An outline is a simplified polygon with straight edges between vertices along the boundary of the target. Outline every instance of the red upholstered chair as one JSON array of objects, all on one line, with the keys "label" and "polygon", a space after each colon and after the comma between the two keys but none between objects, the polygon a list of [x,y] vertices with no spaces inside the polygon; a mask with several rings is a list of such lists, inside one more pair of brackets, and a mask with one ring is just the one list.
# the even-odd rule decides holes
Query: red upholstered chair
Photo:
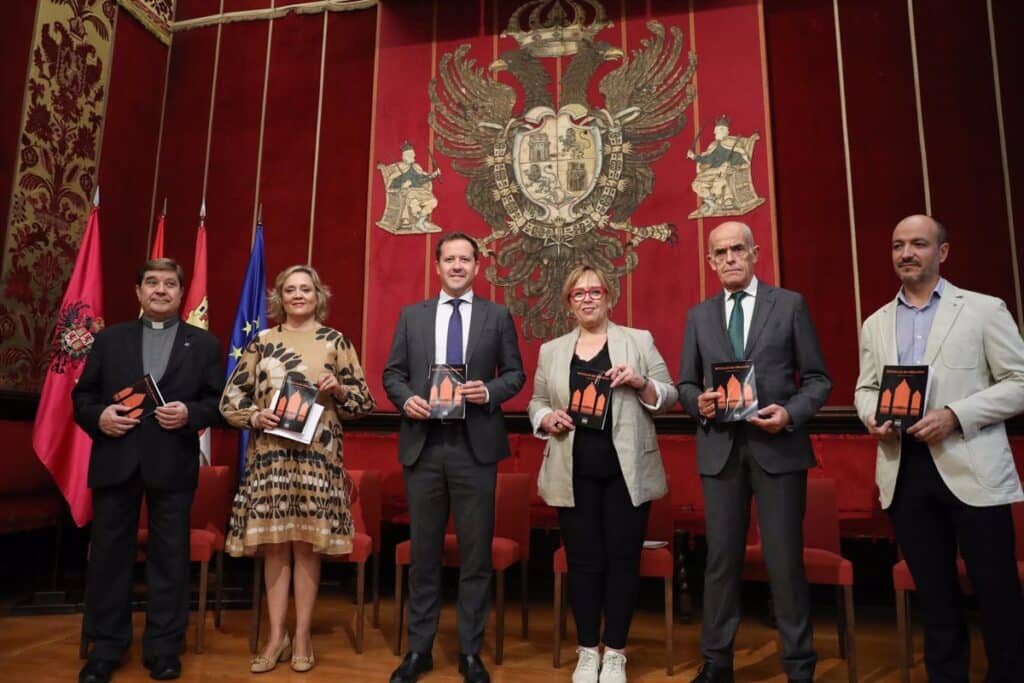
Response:
[{"label": "red upholstered chair", "polygon": [[[809,478],[807,484],[807,506],[803,524],[804,542],[803,558],[808,582],[812,584],[832,585],[836,587],[837,601],[840,605],[837,627],[840,657],[847,659],[849,680],[853,683],[857,681],[853,596],[853,564],[840,555],[840,535],[835,482],[829,479]],[[768,582],[768,575],[759,538],[755,537],[754,542],[747,546],[742,576],[743,580]],[[752,527],[756,525],[756,516],[752,517]]]},{"label": "red upholstered chair", "polygon": [[[379,568],[379,561],[375,558],[380,549],[380,473],[373,470],[346,470],[354,485],[351,509],[355,531],[352,541],[353,549],[350,554],[333,556],[321,555],[322,561],[355,563],[357,567],[356,588],[356,609],[354,629],[354,647],[357,654],[362,654],[364,637],[365,577],[365,566],[368,559],[374,558],[374,567]],[[253,594],[253,606],[250,636],[250,652],[255,653],[258,647],[262,613],[264,587],[263,578],[263,557],[258,555],[255,559]],[[379,596],[378,581],[374,580],[374,625],[376,628]]]},{"label": "red upholstered chair", "polygon": [[350,471],[361,470],[375,470],[380,472],[382,511],[382,520],[393,524],[408,525],[408,514],[403,475],[403,469],[398,459],[398,438],[396,433],[372,433],[353,431],[347,431],[344,436],[344,457],[346,469]]},{"label": "red upholstered chair", "polygon": [[[492,541],[492,563],[495,574],[495,607],[496,617],[495,640],[495,663],[500,665],[503,660],[505,572],[512,565],[519,561],[522,576],[521,613],[523,638],[528,638],[528,599],[527,584],[530,544],[529,491],[529,476],[522,473],[508,473],[498,472],[495,496],[495,514],[494,537]],[[405,610],[405,597],[403,587],[404,574],[411,561],[411,541],[404,541],[395,547],[396,566],[395,607],[396,634],[394,641],[394,655],[400,654],[403,635]],[[443,567],[458,567],[460,562],[459,547],[450,516],[444,542]]]},{"label": "red upholstered chair", "polygon": [[[671,491],[651,504],[646,535],[646,541],[664,542],[666,546],[655,548],[644,548],[641,555],[640,572],[641,577],[662,579],[664,588],[664,609],[666,664],[666,672],[670,677],[673,673],[673,577],[674,573],[672,500]],[[560,667],[561,643],[565,629],[566,612],[564,584],[564,578],[568,568],[565,549],[563,545],[554,553],[554,612],[553,667]]]},{"label": "red upholstered chair", "polygon": [[[900,648],[900,683],[909,683],[913,656],[913,636],[911,627],[910,602],[910,592],[917,589],[905,560],[900,560],[893,568],[892,573],[896,599],[897,623]],[[1011,505],[1014,524],[1018,576],[1024,585],[1024,502]],[[958,556],[957,561],[958,576],[961,589],[965,595],[972,593],[972,589],[964,560]]]},{"label": "red upholstered chair", "polygon": [[[191,509],[189,547],[190,561],[200,563],[195,653],[202,653],[204,646],[205,620],[207,604],[209,563],[215,554],[219,555],[217,565],[217,590],[215,602],[215,625],[219,627],[222,604],[223,556],[225,537],[234,486],[230,468],[223,466],[200,467],[198,484]],[[144,501],[140,511],[136,562],[145,562],[148,539],[148,512]],[[84,634],[84,614],[79,656],[84,659],[88,652],[88,640]]]},{"label": "red upholstered chair", "polygon": [[548,531],[558,528],[557,510],[545,503],[538,493],[537,484],[537,478],[544,456],[544,452],[547,441],[537,438],[531,434],[510,434],[510,446],[514,452],[514,458],[516,465],[516,471],[526,474],[529,478],[529,515],[531,528],[540,529]]}]

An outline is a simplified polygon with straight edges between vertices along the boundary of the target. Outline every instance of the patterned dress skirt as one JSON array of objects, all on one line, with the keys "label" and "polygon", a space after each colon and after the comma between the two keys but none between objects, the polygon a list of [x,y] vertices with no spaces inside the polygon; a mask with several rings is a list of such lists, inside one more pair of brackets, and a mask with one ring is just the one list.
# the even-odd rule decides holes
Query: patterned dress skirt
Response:
[{"label": "patterned dress skirt", "polygon": [[[231,556],[254,556],[262,545],[298,541],[309,543],[317,553],[332,555],[346,554],[352,551],[353,522],[350,510],[352,485],[342,466],[341,458],[333,451],[304,445],[271,435],[260,434],[250,443],[245,473],[233,501],[232,516],[226,548]],[[337,438],[339,453],[341,441]]]}]

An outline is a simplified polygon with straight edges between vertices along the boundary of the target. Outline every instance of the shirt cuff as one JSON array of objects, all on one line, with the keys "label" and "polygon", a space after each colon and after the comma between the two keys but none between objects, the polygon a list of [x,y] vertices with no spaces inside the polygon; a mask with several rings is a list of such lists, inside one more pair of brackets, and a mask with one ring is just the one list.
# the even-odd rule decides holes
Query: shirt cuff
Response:
[{"label": "shirt cuff", "polygon": [[550,413],[554,412],[552,408],[548,407],[542,407],[534,415],[531,421],[534,436],[545,440],[550,438],[550,435],[541,428],[541,424],[544,418]]},{"label": "shirt cuff", "polygon": [[650,411],[655,412],[660,409],[664,401],[665,395],[665,391],[659,383],[647,377],[647,381],[651,382],[656,389],[657,397],[657,402],[653,405],[646,403],[641,399],[639,399],[641,404]]}]

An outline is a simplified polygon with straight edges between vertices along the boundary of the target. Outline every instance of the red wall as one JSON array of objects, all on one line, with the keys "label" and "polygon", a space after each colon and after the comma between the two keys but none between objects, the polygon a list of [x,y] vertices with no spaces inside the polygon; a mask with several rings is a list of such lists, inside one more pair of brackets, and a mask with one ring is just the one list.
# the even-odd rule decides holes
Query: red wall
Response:
[{"label": "red wall", "polygon": [[[1024,119],[1024,88],[1016,77],[1024,68],[1024,55],[1013,43],[1024,28],[1024,9],[1013,0],[993,0],[1012,204],[1017,218],[1015,254],[1011,247],[985,3],[916,3],[915,31],[927,167],[922,167],[907,4],[878,0],[840,3],[839,32],[846,99],[841,98],[836,24],[830,0],[764,0],[773,129],[781,282],[807,296],[836,382],[830,404],[849,406],[856,374],[858,317],[864,318],[896,292],[886,245],[893,225],[903,215],[924,210],[926,176],[933,210],[950,228],[953,251],[943,271],[957,284],[1002,296],[1015,316],[1019,314],[1017,263],[1024,257],[1024,141],[1016,123]],[[258,193],[265,212],[268,275],[306,258],[312,244],[312,261],[335,291],[330,322],[359,342],[362,319],[367,170],[371,162],[368,149],[376,12],[368,10],[290,17],[273,21],[268,77],[264,79],[270,22],[256,21],[222,26],[203,28],[174,35],[158,173],[154,179],[167,50],[128,15],[120,12],[100,172],[107,318],[113,321],[133,315],[132,275],[147,252],[154,187],[157,207],[168,198],[167,252],[190,268],[206,167],[212,330],[227,338],[248,253]],[[0,215],[5,216],[34,10],[34,2],[13,3],[0,30],[0,171]],[[179,0],[179,20],[208,12],[203,0]],[[269,0],[225,0],[225,11],[269,6]],[[318,169],[314,185],[317,107],[322,102]],[[325,27],[327,34],[322,94],[320,90],[320,59]],[[847,119],[848,158],[844,148],[843,112]],[[678,348],[663,348],[665,357],[677,357]],[[259,134],[265,98],[265,130]]]},{"label": "red wall", "polygon": [[101,189],[101,237],[104,284],[104,313],[108,322],[120,321],[138,314],[138,304],[133,292],[136,271],[140,263],[139,257],[147,252],[147,234],[151,219],[152,192],[168,53],[168,48],[155,39],[141,24],[125,11],[119,11],[114,42],[114,51],[99,170],[99,182]]},{"label": "red wall", "polygon": [[[841,100],[836,20],[829,0],[765,0],[778,189],[782,283],[807,295],[835,382],[830,404],[850,405],[857,372],[857,300],[863,319],[896,294],[898,282],[892,273],[888,244],[894,224],[904,216],[925,211],[926,169],[933,213],[950,228],[951,253],[942,273],[957,285],[1003,297],[1014,316],[1020,315],[1019,275],[1015,276],[997,121],[994,81],[985,2],[916,3],[915,29],[926,167],[922,162],[914,84],[911,33],[906,3],[877,0],[838,3],[846,107]],[[1017,260],[1021,258],[1024,145],[1016,125],[1024,114],[1024,88],[1016,76],[1024,61],[1014,38],[1024,29],[1024,11],[1018,2],[993,2],[1012,195],[1015,203]],[[850,185],[847,178],[842,122],[844,109],[848,123]]]}]

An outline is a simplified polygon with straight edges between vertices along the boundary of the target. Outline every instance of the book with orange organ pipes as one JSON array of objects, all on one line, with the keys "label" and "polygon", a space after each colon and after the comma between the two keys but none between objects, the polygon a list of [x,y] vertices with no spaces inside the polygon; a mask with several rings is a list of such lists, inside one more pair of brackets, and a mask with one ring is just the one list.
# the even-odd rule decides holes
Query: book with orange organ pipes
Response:
[{"label": "book with orange organ pipes", "polygon": [[907,366],[895,365],[884,366],[878,394],[878,401],[875,418],[877,426],[891,420],[897,429],[907,429],[923,417],[926,407],[927,395],[931,378],[928,365]]},{"label": "book with orange organ pipes", "polygon": [[731,422],[744,421],[758,414],[758,398],[754,364],[750,361],[736,361],[724,363],[712,363],[712,388],[720,394],[717,400],[715,419],[718,422]]},{"label": "book with orange organ pipes", "polygon": [[148,373],[134,383],[116,392],[113,397],[113,402],[118,403],[130,409],[124,416],[135,419],[142,419],[155,413],[157,407],[164,406],[165,402],[155,380]]},{"label": "book with orange organ pipes", "polygon": [[572,418],[575,425],[597,430],[604,429],[612,396],[611,379],[602,373],[585,369],[578,369],[570,374],[570,399],[567,411]]},{"label": "book with orange organ pipes", "polygon": [[271,400],[270,407],[279,420],[278,426],[266,432],[305,443],[310,443],[315,429],[323,410],[323,406],[316,402],[318,387],[301,376],[289,375]]},{"label": "book with orange organ pipes", "polygon": [[430,419],[461,420],[465,419],[466,407],[465,397],[462,393],[462,388],[466,381],[466,366],[462,364],[432,364],[430,370],[430,386],[428,400],[430,407]]}]

